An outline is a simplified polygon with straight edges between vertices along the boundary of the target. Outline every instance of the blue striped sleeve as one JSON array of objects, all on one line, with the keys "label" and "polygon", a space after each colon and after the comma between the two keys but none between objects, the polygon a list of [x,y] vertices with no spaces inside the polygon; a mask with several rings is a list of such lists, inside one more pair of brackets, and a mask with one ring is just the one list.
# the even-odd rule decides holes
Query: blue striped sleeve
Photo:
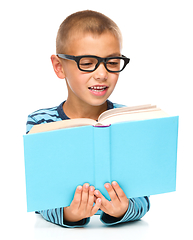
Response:
[{"label": "blue striped sleeve", "polygon": [[59,115],[57,111],[57,107],[52,107],[54,108],[49,108],[38,110],[32,113],[28,116],[26,129],[26,133],[28,133],[34,125],[39,124],[49,123],[51,122],[60,121],[62,120]]},{"label": "blue striped sleeve", "polygon": [[27,120],[26,129],[26,134],[28,134],[30,130],[31,130],[33,126],[37,124],[38,123],[34,120],[36,119],[34,119],[29,115]]},{"label": "blue striped sleeve", "polygon": [[74,222],[65,222],[63,219],[63,208],[58,208],[54,209],[51,209],[38,212],[35,212],[41,214],[42,217],[49,222],[53,223],[57,225],[59,225],[63,227],[73,228],[78,227],[82,227],[88,224],[90,220],[90,218],[86,218],[81,220],[82,221]]},{"label": "blue striped sleeve", "polygon": [[108,225],[112,225],[120,223],[124,223],[126,222],[138,220],[142,218],[149,210],[150,206],[150,202],[148,197],[141,197],[137,198],[133,198],[129,199],[129,206],[127,211],[124,216],[120,219],[115,218],[106,214],[107,213],[102,213],[100,219],[104,224]]}]

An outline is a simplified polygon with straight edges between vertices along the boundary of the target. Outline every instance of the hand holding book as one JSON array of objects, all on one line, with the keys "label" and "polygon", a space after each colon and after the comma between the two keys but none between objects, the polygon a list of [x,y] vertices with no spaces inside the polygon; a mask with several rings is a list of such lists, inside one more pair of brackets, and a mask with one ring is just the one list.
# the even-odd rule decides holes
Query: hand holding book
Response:
[{"label": "hand holding book", "polygon": [[[87,218],[93,216],[99,209],[99,208],[104,212],[109,215],[116,218],[122,218],[127,210],[129,205],[129,201],[126,196],[123,190],[122,190],[117,182],[113,181],[111,186],[111,184],[107,182],[104,186],[106,189],[111,199],[111,201],[109,201],[101,194],[99,190],[95,190],[95,186],[91,186],[90,187],[88,183],[86,183],[82,186],[79,185],[76,189],[74,197],[69,207],[65,207],[64,210],[64,221],[73,222],[77,222],[85,218]],[[95,205],[93,206],[94,201]]]},{"label": "hand holding book", "polygon": [[90,186],[88,185],[90,184],[86,183],[82,186],[78,186],[76,189],[74,197],[69,207],[65,207],[64,210],[64,221],[71,222],[77,222],[85,218],[87,218],[93,216],[99,209],[101,205],[101,199],[99,198],[96,199],[95,204],[93,207],[94,201],[94,190],[95,190],[94,186]]},{"label": "hand holding book", "polygon": [[96,189],[94,193],[97,197],[97,199],[101,199],[101,204],[100,209],[107,214],[116,218],[122,218],[125,214],[128,208],[129,204],[129,200],[126,195],[117,182],[113,181],[111,186],[111,184],[109,183],[107,183],[104,185],[111,199],[111,201],[109,201],[97,190]]}]

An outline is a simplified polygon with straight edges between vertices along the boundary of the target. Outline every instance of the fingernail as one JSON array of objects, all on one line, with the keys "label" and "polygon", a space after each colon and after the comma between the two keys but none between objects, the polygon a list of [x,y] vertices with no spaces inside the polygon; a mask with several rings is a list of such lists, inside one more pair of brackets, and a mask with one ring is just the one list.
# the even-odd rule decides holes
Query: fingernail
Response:
[{"label": "fingernail", "polygon": [[105,188],[109,188],[110,187],[108,183],[106,183],[105,186]]},{"label": "fingernail", "polygon": [[77,189],[82,190],[82,186],[80,184],[77,188]]},{"label": "fingernail", "polygon": [[114,181],[113,180],[112,185],[116,186],[118,184],[116,183],[118,182]]},{"label": "fingernail", "polygon": [[99,195],[99,192],[97,190],[93,193],[95,193],[95,195]]}]

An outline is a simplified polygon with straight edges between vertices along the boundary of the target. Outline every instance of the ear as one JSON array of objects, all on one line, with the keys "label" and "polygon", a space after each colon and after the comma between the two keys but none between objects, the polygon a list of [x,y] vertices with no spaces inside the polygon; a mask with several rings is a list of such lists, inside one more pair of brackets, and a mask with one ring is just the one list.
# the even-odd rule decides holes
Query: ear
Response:
[{"label": "ear", "polygon": [[51,60],[53,67],[53,68],[55,72],[58,77],[58,78],[63,79],[65,78],[65,75],[61,60],[60,58],[55,55],[53,55],[51,56]]}]

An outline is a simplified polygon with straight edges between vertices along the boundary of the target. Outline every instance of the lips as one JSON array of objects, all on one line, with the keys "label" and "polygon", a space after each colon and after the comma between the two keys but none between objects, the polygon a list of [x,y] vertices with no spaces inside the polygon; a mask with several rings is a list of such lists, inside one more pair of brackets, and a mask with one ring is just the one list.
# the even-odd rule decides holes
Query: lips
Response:
[{"label": "lips", "polygon": [[108,86],[104,85],[94,85],[88,88],[91,94],[96,97],[104,97],[107,92],[108,88]]}]

